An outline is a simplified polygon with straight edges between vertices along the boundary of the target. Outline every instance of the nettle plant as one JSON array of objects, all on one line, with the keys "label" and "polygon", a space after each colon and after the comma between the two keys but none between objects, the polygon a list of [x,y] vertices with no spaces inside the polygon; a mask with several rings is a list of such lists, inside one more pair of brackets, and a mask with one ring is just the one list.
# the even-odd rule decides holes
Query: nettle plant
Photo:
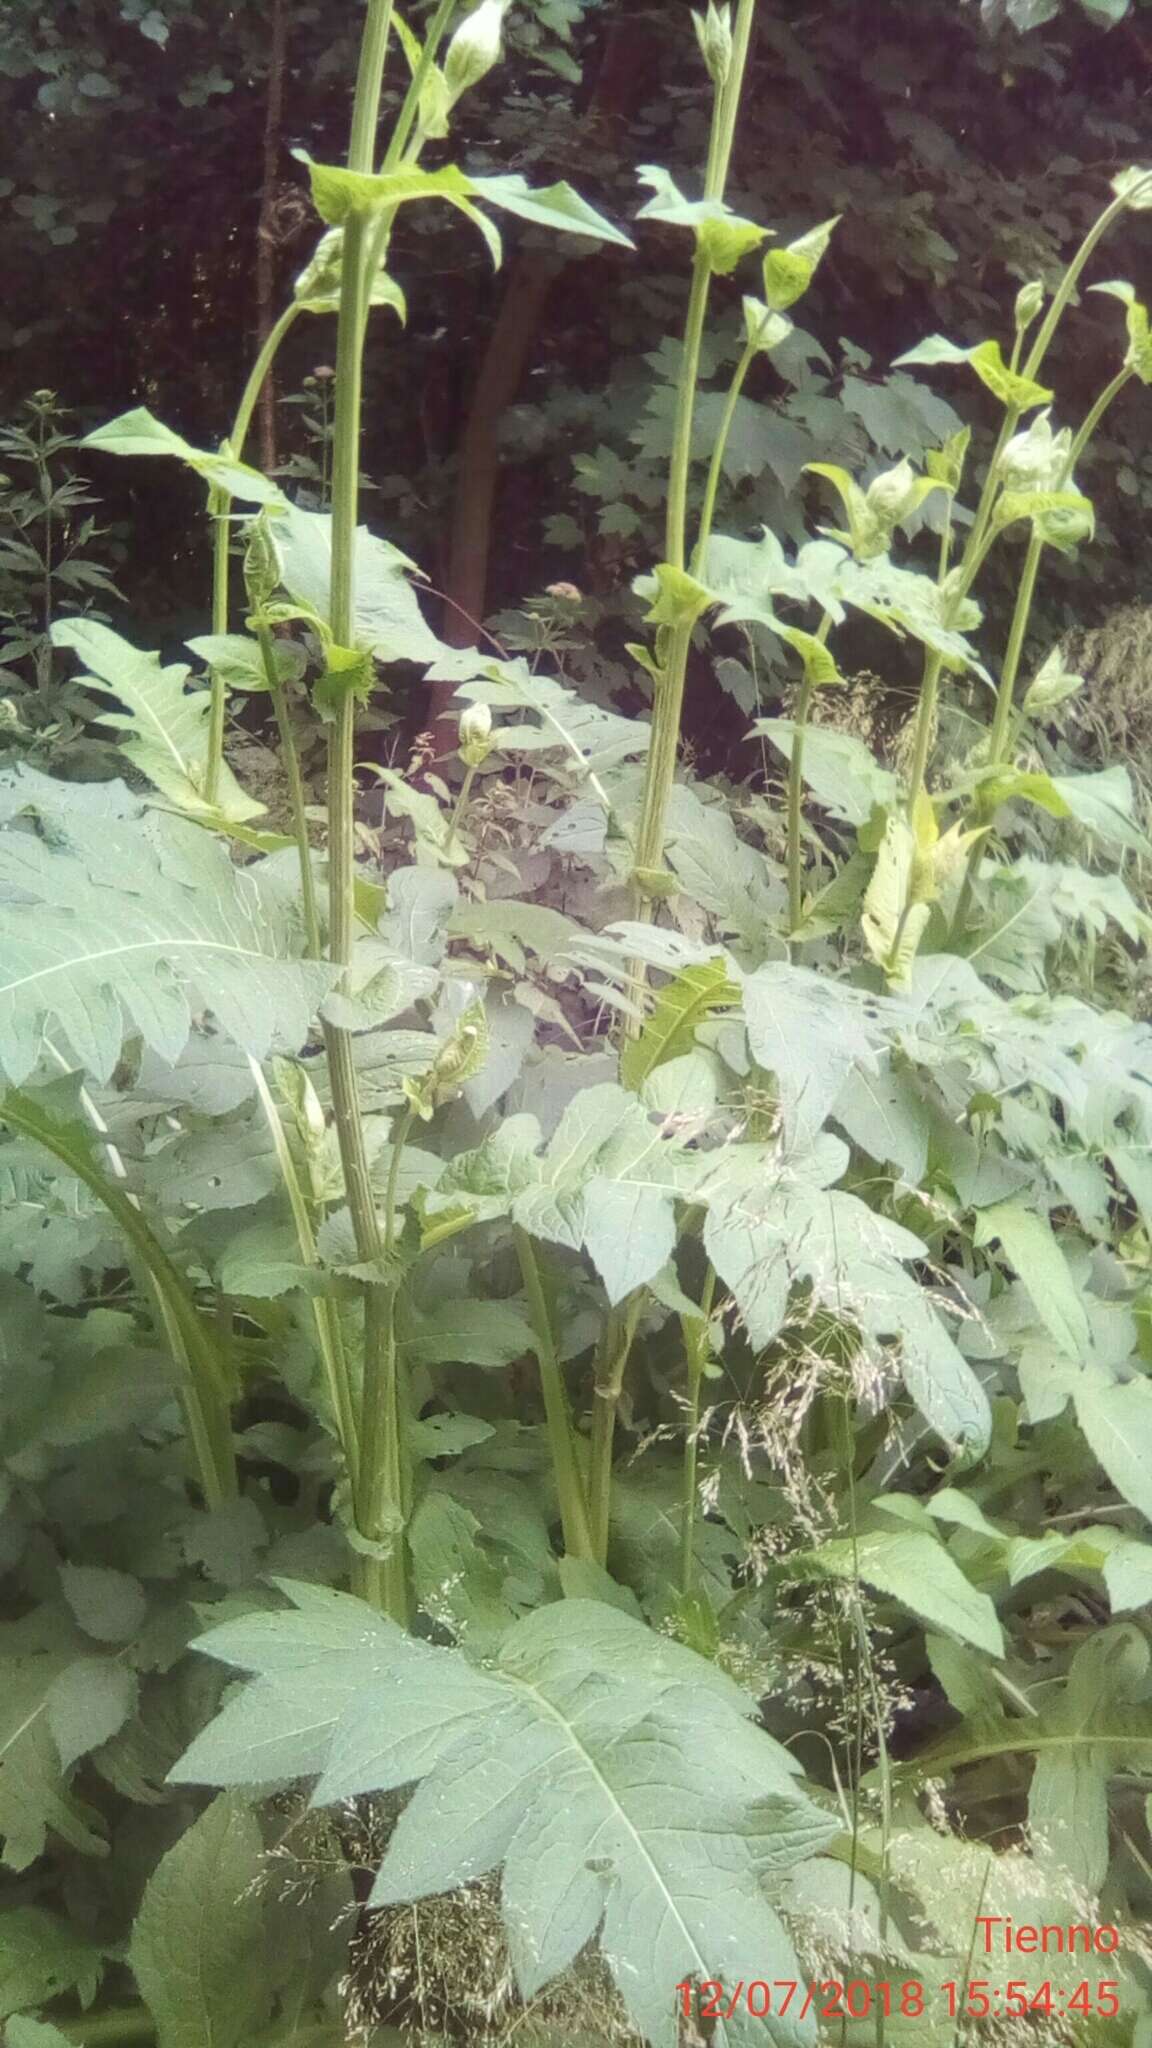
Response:
[{"label": "nettle plant", "polygon": [[[1082,426],[1055,424],[1046,350],[1105,231],[1152,202],[1152,173],[1128,172],[1055,293],[1022,291],[1008,348],[925,343],[906,361],[968,365],[1003,411],[987,477],[968,490],[966,437],[864,483],[824,466],[841,520],[797,550],[712,530],[724,441],[745,381],[784,338],[835,224],[782,248],[725,203],[755,0],[696,18],[715,109],[702,197],[648,168],[645,219],[682,227],[692,261],[663,559],[644,581],[652,722],[623,719],[520,660],[442,645],[423,618],[414,566],[358,522],[361,364],[373,309],[404,318],[390,240],[401,207],[449,203],[501,254],[494,212],[599,240],[627,240],[568,188],[424,165],[461,95],[498,60],[503,6],[439,0],[419,37],[386,0],[369,0],[347,166],[308,166],[324,238],[251,376],[228,441],[201,452],[140,410],[91,435],[91,449],[184,461],[206,482],[214,539],[212,631],[189,645],[208,681],[86,618],[55,627],[121,745],[122,780],[66,785],[21,765],[1,780],[5,1557],[9,1568],[0,1831],[18,1889],[0,1924],[12,2048],[157,2035],[162,2044],[334,2041],[383,2019],[470,2040],[687,2040],[681,1984],[843,1976],[916,1980],[923,1993],[886,2013],[792,1999],[720,2009],[712,2041],[943,2043],[958,2038],[942,1987],[970,1974],[977,1917],[1122,1923],[1116,2002],[1073,2007],[1076,2041],[1148,2041],[1152,2008],[1137,1921],[1149,1904],[1151,1387],[1152,1035],[1089,1000],[1096,943],[1143,944],[1149,917],[1097,851],[1145,852],[1124,771],[1045,773],[1032,736],[1078,681],[1051,659],[1022,681],[1030,607],[1045,553],[1091,538],[1076,467],[1113,394],[1152,373],[1147,311],[1121,283],[1128,350]],[[681,708],[692,641],[736,626],[793,650],[801,677],[793,718],[756,729],[789,764],[784,821],[676,773]],[[337,316],[330,512],[294,508],[243,456],[262,377],[293,320]],[[457,785],[380,770],[394,863],[357,812],[357,719],[399,664],[460,690]],[[903,776],[810,714],[838,678],[833,634],[854,610],[924,648],[923,685]],[[417,1901],[486,1901],[503,1961],[482,2014],[458,1982],[426,2004]],[[264,692],[280,734],[295,826],[272,834],[224,755],[231,693]],[[696,469],[692,433],[711,300],[757,264],[718,445]],[[982,640],[978,576],[992,548],[1024,538],[1019,599],[1003,656]],[[963,760],[936,747],[943,680],[991,710]],[[309,817],[294,735],[307,714],[328,739],[326,828]],[[385,147],[376,138],[382,74],[398,44],[411,87]],[[1051,956],[1078,928],[1084,987],[1052,991]],[[901,528],[935,507],[934,573]]]}]

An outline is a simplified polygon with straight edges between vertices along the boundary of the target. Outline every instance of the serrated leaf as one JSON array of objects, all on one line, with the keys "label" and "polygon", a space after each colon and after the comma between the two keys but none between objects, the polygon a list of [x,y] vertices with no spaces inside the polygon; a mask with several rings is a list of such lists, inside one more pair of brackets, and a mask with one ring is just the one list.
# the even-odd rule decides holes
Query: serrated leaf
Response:
[{"label": "serrated leaf", "polygon": [[[799,1864],[828,1842],[838,1823],[802,1796],[788,1754],[746,1719],[754,1704],[717,1668],[603,1601],[570,1599],[532,1614],[511,1628],[494,1663],[480,1672],[455,1651],[430,1649],[393,1629],[390,1659],[362,1650],[361,1686],[326,1745],[327,1762],[314,1798],[320,1803],[421,1781],[394,1832],[372,1896],[378,1906],[441,1892],[504,1865],[503,1897],[516,1975],[526,1998],[565,1969],[596,1933],[625,2003],[655,2048],[675,2048],[679,2023],[667,1997],[667,1981],[748,1973],[798,1974],[788,1937],[765,1895],[763,1879]],[[717,2027],[717,2048],[801,2048],[816,2038],[807,2019],[732,2019]],[[309,1661],[317,1652],[308,1614],[262,1618],[265,1642],[274,1633],[281,1665],[298,1626]],[[234,1655],[242,1623],[222,1631]],[[276,1672],[262,1685],[273,1698]]]},{"label": "serrated leaf", "polygon": [[[95,1994],[103,1972],[104,1953],[64,1921],[40,1907],[27,1905],[0,1914],[0,2018],[10,2022],[4,2033],[9,2044],[19,2039],[18,2026],[11,2025],[11,2016],[27,2008],[40,2006],[74,1990],[87,2005]],[[43,2034],[50,2037],[54,2030],[45,2026]]]},{"label": "serrated leaf", "polygon": [[927,1626],[968,1643],[996,1658],[1004,1654],[1003,1637],[992,1600],[972,1586],[946,1548],[930,1534],[910,1529],[893,1532],[862,1532],[854,1539],[837,1539],[788,1564],[799,1575],[827,1576],[849,1586],[856,1580],[898,1601]]},{"label": "serrated leaf", "polygon": [[919,1410],[944,1441],[975,1453],[988,1444],[991,1417],[982,1389],[905,1263],[923,1255],[924,1246],[912,1233],[871,1212],[855,1195],[826,1186],[845,1169],[846,1148],[825,1134],[809,1151],[742,1165],[735,1147],[697,1194],[708,1206],[703,1242],[718,1273],[731,1290],[756,1349],[772,1343],[783,1327],[794,1290],[811,1290],[811,1303],[876,1339],[899,1339],[901,1373]]},{"label": "serrated leaf", "polygon": [[225,1033],[259,1059],[274,1045],[293,1052],[303,1043],[318,1005],[334,978],[329,965],[293,957],[303,942],[293,905],[274,884],[263,861],[239,868],[221,845],[190,823],[156,812],[129,823],[71,815],[51,841],[16,829],[0,833],[0,888],[9,893],[0,910],[0,1066],[17,1082],[29,1074],[41,1056],[43,1033],[58,1035],[81,1066],[101,1080],[110,1077],[130,1029],[160,1056],[175,1062],[188,1042],[194,1013],[210,1007]]},{"label": "serrated leaf", "polygon": [[47,1697],[48,1720],[63,1770],[68,1770],[77,1759],[112,1738],[136,1707],[137,1683],[134,1671],[113,1658],[92,1656],[72,1661],[54,1680]]},{"label": "serrated leaf", "polygon": [[[355,548],[355,614],[353,634],[356,647],[383,661],[405,660],[424,665],[445,660],[460,667],[461,657],[440,640],[425,621],[413,589],[413,564],[388,542],[362,527],[357,529]],[[312,609],[321,619],[329,619],[332,552],[332,516],[291,505],[277,518],[271,531],[284,587],[296,601]]]},{"label": "serrated leaf", "polygon": [[1152,1522],[1152,1383],[1144,1379],[1111,1383],[1099,1369],[1082,1372],[1072,1383],[1077,1420],[1089,1446],[1120,1495]]},{"label": "serrated leaf", "polygon": [[128,1960],[155,2021],[160,2048],[242,2048],[265,2013],[270,2000],[261,1950],[262,1906],[254,1890],[263,1852],[262,1835],[250,1806],[240,1797],[220,1795],[162,1858],[148,1881],[132,1933]]},{"label": "serrated leaf", "polygon": [[974,1239],[978,1247],[998,1241],[1018,1274],[1044,1324],[1067,1357],[1081,1364],[1089,1356],[1093,1342],[1087,1313],[1060,1246],[1046,1218],[1016,1202],[1006,1202],[978,1211]]},{"label": "serrated leaf", "polygon": [[1061,1733],[1076,1739],[1107,1731],[1117,1708],[1140,1697],[1149,1662],[1148,1648],[1132,1625],[1121,1625],[1101,1631],[1077,1650],[1060,1700],[1046,1712],[1047,1732],[1057,1740],[1038,1756],[1029,1795],[1029,1826],[1037,1847],[1072,1876],[1087,1895],[1097,1896],[1106,1878],[1109,1860],[1108,1785],[1113,1765],[1106,1749],[1086,1741],[1058,1742]]},{"label": "serrated leaf", "polygon": [[1011,370],[1004,362],[1000,343],[996,340],[989,340],[973,348],[966,358],[985,385],[1002,404],[1019,411],[1050,403],[1053,397],[1051,390]]},{"label": "serrated leaf", "polygon": [[78,1566],[65,1562],[60,1568],[61,1586],[68,1604],[81,1628],[95,1640],[106,1643],[124,1643],[138,1632],[146,1611],[146,1596],[139,1580],[127,1573],[105,1567]]},{"label": "serrated leaf", "polygon": [[[899,779],[877,761],[865,743],[853,734],[830,727],[809,726],[804,733],[801,774],[817,803],[832,816],[858,826],[868,823],[875,809],[891,808],[899,796]],[[766,738],[790,762],[796,728],[792,720],[766,719],[757,721],[751,731]]]},{"label": "serrated leaf", "polygon": [[698,1025],[717,1010],[731,1007],[740,1001],[740,991],[732,981],[725,962],[719,958],[704,965],[689,966],[659,990],[653,1011],[639,1036],[626,1042],[621,1054],[621,1078],[627,1088],[637,1091],[657,1067],[692,1050]]},{"label": "serrated leaf", "polygon": [[54,644],[76,652],[85,670],[79,681],[127,708],[102,711],[102,722],[120,729],[119,749],[168,801],[192,817],[240,822],[265,814],[266,806],[246,794],[225,762],[220,766],[217,795],[210,804],[204,794],[209,745],[210,701],[205,689],[186,689],[190,671],[182,665],[163,667],[158,656],[138,650],[100,622],[85,618],[57,622],[51,631]]},{"label": "serrated leaf", "polygon": [[745,978],[744,1005],[751,1048],[758,1064],[776,1076],[785,1133],[799,1145],[807,1143],[822,1126],[850,1073],[859,1067],[874,1071],[885,1032],[885,1003],[807,969],[770,965]]}]

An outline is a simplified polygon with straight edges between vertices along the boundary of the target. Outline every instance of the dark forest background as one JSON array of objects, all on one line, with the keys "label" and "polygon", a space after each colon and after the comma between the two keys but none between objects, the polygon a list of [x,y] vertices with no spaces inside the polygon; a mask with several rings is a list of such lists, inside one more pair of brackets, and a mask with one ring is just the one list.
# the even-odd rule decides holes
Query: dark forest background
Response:
[{"label": "dark forest background", "polygon": [[[933,330],[967,343],[1004,330],[1019,283],[1051,276],[1105,199],[1115,169],[1152,152],[1152,11],[1141,0],[773,0],[762,9],[731,198],[787,235],[835,214],[844,219],[804,311],[804,330],[752,379],[729,464],[728,531],[812,528],[803,464],[815,454],[865,474],[936,443],[972,404],[964,372],[890,373],[891,359]],[[342,152],[358,9],[303,0],[7,0],[0,26],[0,132],[7,138],[0,190],[0,401],[8,418],[34,390],[50,389],[88,425],[142,403],[202,447],[224,435],[257,345],[311,252],[318,234],[296,148],[327,159]],[[519,233],[495,275],[475,237],[443,209],[407,209],[395,265],[408,293],[409,328],[378,314],[370,347],[367,462],[369,518],[427,569],[441,627],[456,638],[559,580],[577,587],[595,687],[625,692],[630,577],[657,556],[661,474],[685,281],[680,236],[641,225],[635,254]],[[534,184],[565,176],[625,226],[644,197],[637,166],[661,162],[691,190],[704,150],[709,93],[686,6],[629,0],[518,0],[508,19],[509,58],[466,103],[465,166],[521,170]],[[82,466],[100,500],[118,588],[155,643],[174,643],[202,623],[207,570],[198,532],[196,486],[166,464],[121,464],[92,456]],[[1094,624],[1138,584],[1152,502],[1152,457],[1138,388],[1112,414],[1082,484],[1098,501],[1100,544],[1048,581],[1042,632]],[[305,319],[291,332],[260,418],[253,456],[322,498],[324,389],[333,343],[327,319]],[[1051,368],[1071,418],[1088,405],[1116,348],[1114,304],[1086,297]],[[720,752],[747,727],[738,663],[694,686],[688,736]],[[737,351],[741,287],[721,287],[712,368]],[[1146,297],[1152,232],[1134,220],[1121,262]]]}]

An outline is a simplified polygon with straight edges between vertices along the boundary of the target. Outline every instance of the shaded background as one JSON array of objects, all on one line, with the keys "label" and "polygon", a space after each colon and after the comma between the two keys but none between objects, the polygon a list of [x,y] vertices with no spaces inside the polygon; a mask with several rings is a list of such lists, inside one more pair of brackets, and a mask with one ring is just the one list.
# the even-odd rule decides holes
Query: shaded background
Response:
[{"label": "shaded background", "polygon": [[[721,516],[729,531],[800,533],[822,509],[801,467],[816,456],[868,473],[939,441],[959,414],[983,431],[993,403],[963,370],[889,374],[890,358],[934,330],[968,344],[1010,327],[1014,290],[1035,275],[1048,279],[1104,202],[1115,170],[1152,153],[1152,17],[1144,0],[763,0],[731,199],[785,234],[843,215],[793,347],[755,369],[734,441]],[[297,145],[323,160],[343,154],[359,11],[305,0],[7,1],[0,30],[0,131],[10,140],[0,192],[0,370],[4,411],[46,385],[93,423],[141,402],[202,446],[225,434],[261,331],[284,302],[317,237]],[[368,364],[365,515],[419,561],[451,601],[436,623],[466,638],[464,618],[503,614],[559,578],[583,592],[590,687],[626,693],[637,686],[619,656],[634,622],[629,580],[660,552],[661,473],[687,276],[683,234],[640,226],[636,253],[557,246],[512,222],[499,275],[464,222],[430,206],[405,209],[393,266],[409,294],[409,328],[376,315]],[[464,103],[462,131],[429,153],[546,182],[564,176],[625,226],[644,197],[636,167],[659,162],[692,189],[704,153],[709,93],[686,6],[622,0],[516,0],[508,22],[508,62]],[[85,461],[122,548],[117,576],[140,636],[165,646],[202,627],[207,581],[196,486],[172,465]],[[1145,393],[1138,389],[1113,414],[1081,481],[1098,502],[1098,545],[1048,576],[1038,635],[1094,622],[1139,588],[1152,496]],[[333,322],[307,319],[290,336],[251,453],[315,493],[317,385],[304,380],[332,357]],[[1120,308],[1087,296],[1050,360],[1062,418],[1077,421],[1118,361]],[[718,764],[746,726],[747,686],[736,660],[694,676],[688,734]],[[1152,217],[1129,217],[1095,274],[1151,285]],[[708,365],[720,377],[737,347],[743,277],[718,283]],[[994,611],[1013,578],[1012,549],[985,597]]]}]

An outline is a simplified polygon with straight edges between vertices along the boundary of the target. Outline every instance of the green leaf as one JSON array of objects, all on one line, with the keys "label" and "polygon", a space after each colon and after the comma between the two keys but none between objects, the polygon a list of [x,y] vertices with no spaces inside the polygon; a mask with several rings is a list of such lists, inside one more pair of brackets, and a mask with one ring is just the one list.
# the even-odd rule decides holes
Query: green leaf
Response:
[{"label": "green leaf", "polygon": [[828,1577],[848,1586],[858,1580],[898,1602],[930,1628],[966,1642],[996,1658],[1004,1654],[1003,1637],[993,1604],[987,1595],[974,1588],[944,1546],[928,1533],[911,1529],[894,1532],[863,1532],[855,1539],[837,1539],[787,1562],[788,1575]]},{"label": "green leaf", "polygon": [[1152,852],[1148,837],[1134,820],[1134,796],[1129,771],[1118,762],[1105,769],[1089,774],[1067,776],[1055,775],[1050,778],[1051,786],[1066,807],[1066,813],[1086,829],[1107,842],[1125,847],[1143,855]]},{"label": "green leaf", "polygon": [[0,1065],[15,1082],[30,1074],[41,1056],[43,1033],[57,1034],[81,1066],[101,1080],[112,1075],[127,1033],[135,1029],[150,1048],[174,1064],[188,1042],[194,1013],[210,1007],[224,1032],[260,1059],[275,1045],[293,1053],[304,1041],[317,1006],[334,978],[331,966],[292,957],[302,940],[293,906],[260,860],[240,869],[222,845],[192,824],[155,812],[129,823],[69,814],[49,840],[16,829],[0,833],[0,889],[12,892],[0,911]]},{"label": "green leaf", "polygon": [[83,1854],[99,1855],[106,1852],[106,1842],[95,1830],[97,1816],[79,1807],[65,1786],[56,1746],[48,1724],[47,1707],[51,1686],[71,1654],[54,1651],[4,1659],[2,1668],[3,1692],[0,1708],[0,1838],[5,1866],[17,1871],[25,1870],[43,1854],[50,1833]]},{"label": "green leaf", "polygon": [[798,628],[781,626],[779,630],[782,638],[800,654],[803,664],[805,680],[810,687],[819,688],[842,684],[844,680],[832,655],[821,639]]},{"label": "green leaf", "polygon": [[594,1262],[613,1305],[658,1273],[670,1258],[676,1238],[674,1203],[677,1192],[698,1178],[698,1163],[685,1149],[685,1133],[672,1131],[615,1083],[587,1088],[568,1107],[529,1184],[522,1186],[512,1197],[511,1214],[518,1225],[532,1234],[574,1249],[583,1246]]},{"label": "green leaf", "polygon": [[627,1040],[621,1052],[621,1079],[627,1088],[637,1091],[652,1072],[662,1064],[692,1050],[698,1025],[717,1010],[731,1007],[740,1001],[740,991],[731,980],[724,960],[719,957],[703,965],[688,967],[659,990],[654,1009],[638,1038]]},{"label": "green leaf", "polygon": [[[599,1929],[603,1956],[635,2021],[656,2048],[676,2048],[678,2022],[666,1990],[682,1978],[799,1974],[788,1937],[767,1898],[765,1880],[802,1862],[828,1843],[839,1822],[803,1797],[788,1754],[747,1719],[755,1704],[714,1666],[601,1600],[570,1599],[539,1610],[511,1628],[494,1663],[479,1671],[455,1651],[431,1649],[392,1629],[390,1657],[361,1646],[359,1688],[327,1741],[317,1804],[420,1782],[393,1834],[371,1898],[375,1907],[444,1892],[503,1865],[503,1900],[517,1984],[527,1999],[567,1968]],[[307,1615],[263,1617],[261,1661],[277,1660],[261,1687],[266,1705],[274,1701],[298,1631],[307,1658],[316,1657],[315,1626]],[[733,2018],[717,2026],[716,2048],[798,2048],[815,2040],[809,2022]],[[365,1629],[379,1637],[380,1623],[356,1602],[342,1601]],[[230,1661],[243,1646],[243,1622],[222,1631]]]},{"label": "green leaf", "polygon": [[999,1242],[1027,1291],[1043,1323],[1067,1357],[1081,1364],[1088,1358],[1093,1343],[1087,1313],[1058,1242],[1046,1217],[1015,1202],[1005,1202],[977,1212],[974,1240],[977,1247]]},{"label": "green leaf", "polygon": [[[355,566],[356,611],[353,630],[356,647],[384,662],[405,660],[426,666],[446,661],[449,673],[475,673],[476,655],[464,658],[441,641],[424,620],[413,587],[413,565],[396,548],[362,527],[356,533]],[[311,512],[295,506],[287,508],[271,529],[284,586],[291,596],[326,621],[329,617],[333,523],[329,514]]]},{"label": "green leaf", "polygon": [[472,195],[488,204],[538,225],[631,249],[631,240],[577,194],[567,182],[558,182],[543,188],[531,188],[518,173],[470,178]]},{"label": "green leaf", "polygon": [[[92,2001],[103,1973],[104,1953],[57,1916],[36,1906],[19,1906],[0,1915],[0,2018],[5,2020],[27,2008],[40,2006],[64,1994],[75,1992],[86,2006]],[[9,2043],[20,2038],[11,2024],[4,2031]]]},{"label": "green leaf", "polygon": [[413,165],[380,173],[360,172],[307,160],[313,202],[322,220],[330,226],[342,226],[353,217],[367,218],[388,208],[418,201],[440,198],[455,204],[470,197],[473,181],[454,164],[433,171]]},{"label": "green leaf", "polygon": [[716,274],[729,275],[745,255],[762,244],[771,231],[737,215],[719,198],[691,202],[685,199],[668,172],[659,166],[647,165],[638,167],[637,175],[640,181],[653,189],[655,196],[638,211],[637,218],[691,229],[701,250],[706,253],[710,266]]},{"label": "green leaf", "polygon": [[1045,491],[1005,491],[996,503],[993,516],[995,527],[1003,528],[1021,520],[1029,520],[1037,537],[1060,552],[1071,553],[1083,540],[1091,538],[1095,530],[1095,514],[1091,501],[1074,489]]},{"label": "green leaf", "polygon": [[242,502],[280,506],[285,501],[278,487],[256,470],[224,453],[198,450],[155,418],[147,408],[142,407],[129,411],[86,436],[82,445],[102,452],[131,457],[159,456],[179,459],[215,489]]},{"label": "green leaf", "polygon": [[534,1351],[534,1335],[525,1307],[518,1301],[471,1299],[445,1302],[419,1315],[401,1342],[406,1357],[413,1366],[468,1365],[490,1369],[505,1368]]},{"label": "green leaf", "polygon": [[777,311],[787,311],[808,289],[819,265],[827,250],[840,216],[836,216],[814,228],[785,247],[766,253],[763,268],[765,295],[768,306]]},{"label": "green leaf", "polygon": [[100,1746],[118,1732],[135,1708],[137,1700],[137,1682],[134,1672],[116,1659],[105,1657],[83,1657],[69,1664],[53,1682],[47,1697],[47,1718],[59,1754],[62,1769],[67,1770],[81,1756]]},{"label": "green leaf", "polygon": [[952,365],[969,362],[973,350],[954,344],[939,334],[927,338],[912,349],[893,359],[893,367]]},{"label": "green leaf", "polygon": [[25,2016],[14,2016],[9,2019],[5,2028],[5,2037],[7,2048],[74,2048],[71,2040],[56,2027],[48,2023]]},{"label": "green leaf", "polygon": [[1084,687],[1084,677],[1066,672],[1063,667],[1060,647],[1052,650],[1027,688],[1023,701],[1023,710],[1033,715],[1053,709]]},{"label": "green leaf", "polygon": [[663,562],[655,570],[652,578],[641,579],[646,586],[637,593],[652,599],[646,618],[648,623],[680,630],[689,630],[715,601],[713,595],[690,573]]},{"label": "green leaf", "polygon": [[241,822],[264,814],[266,807],[243,792],[226,762],[220,767],[217,797],[209,804],[204,793],[209,751],[210,701],[207,690],[185,688],[191,671],[181,665],[162,667],[158,655],[141,652],[104,625],[88,618],[57,622],[52,629],[53,644],[74,650],[84,667],[81,681],[127,708],[102,711],[101,722],[120,729],[119,749],[171,804],[195,819]]},{"label": "green leaf", "polygon": [[1113,1614],[1145,1607],[1152,1602],[1152,1545],[1127,1538],[1122,1538],[1108,1551],[1101,1568]]},{"label": "green leaf", "polygon": [[61,1587],[78,1624],[89,1635],[98,1641],[111,1644],[128,1642],[138,1632],[146,1611],[146,1597],[140,1581],[127,1573],[105,1567],[72,1565],[66,1562],[60,1566]]},{"label": "green leaf", "polygon": [[261,1950],[263,1911],[253,1889],[263,1854],[262,1836],[251,1809],[245,1800],[224,1794],[216,1799],[159,1862],[146,1887],[132,1933],[128,1960],[155,2021],[160,2048],[242,2048],[266,2012],[270,1999]]},{"label": "green leaf", "polygon": [[1004,406],[1023,411],[1051,402],[1054,394],[1051,390],[1010,370],[1004,362],[1000,343],[996,340],[989,340],[970,350],[967,359],[983,383]]},{"label": "green leaf", "polygon": [[[343,258],[344,232],[342,228],[332,228],[322,237],[312,257],[295,282],[294,295],[299,304],[312,314],[333,316],[339,313]],[[403,326],[407,321],[407,301],[402,289],[382,265],[376,272],[369,287],[369,304],[375,308],[387,308],[395,312]]]},{"label": "green leaf", "polygon": [[894,988],[907,987],[912,967],[930,912],[930,904],[911,900],[917,872],[918,849],[916,835],[906,820],[898,815],[890,815],[864,901],[861,927],[867,948]]},{"label": "green leaf", "polygon": [[1106,1878],[1109,1862],[1108,1785],[1113,1763],[1106,1749],[1081,1739],[1107,1731],[1117,1707],[1140,1698],[1149,1665],[1149,1649],[1133,1625],[1121,1625],[1099,1632],[1077,1650],[1060,1701],[1046,1712],[1046,1731],[1058,1738],[1062,1732],[1074,1739],[1065,1746],[1058,1742],[1038,1756],[1029,1796],[1029,1826],[1038,1849],[1069,1872],[1086,1894],[1097,1896]]},{"label": "green leaf", "polygon": [[[824,726],[808,726],[804,733],[801,776],[818,804],[832,816],[857,826],[868,824],[875,810],[892,808],[898,797],[900,785],[896,776],[878,762],[863,741],[851,733]],[[792,720],[765,719],[756,721],[751,733],[764,736],[790,762],[794,743],[795,726]]]},{"label": "green leaf", "polygon": [[786,1136],[798,1145],[808,1143],[825,1121],[850,1074],[859,1068],[874,1069],[884,1037],[885,1003],[808,969],[769,964],[744,980],[744,1007],[752,1053],[760,1065],[776,1077]]},{"label": "green leaf", "polygon": [[473,178],[453,165],[430,171],[412,166],[375,174],[353,172],[341,167],[308,162],[314,203],[322,219],[332,226],[342,226],[350,217],[367,217],[409,202],[441,198],[469,215],[479,227],[484,223],[470,203],[477,198],[536,224],[631,248],[630,240],[587,203],[565,182],[534,190],[517,174]]},{"label": "green leaf", "polygon": [[905,1262],[924,1257],[925,1247],[913,1233],[873,1213],[855,1195],[825,1186],[847,1165],[846,1149],[836,1140],[824,1135],[807,1152],[764,1160],[761,1147],[750,1147],[751,1158],[744,1164],[739,1147],[728,1148],[713,1177],[698,1189],[697,1198],[708,1204],[703,1243],[713,1264],[733,1295],[755,1349],[772,1344],[784,1325],[794,1291],[810,1291],[811,1306],[857,1327],[867,1338],[899,1340],[899,1358],[892,1357],[921,1413],[943,1440],[972,1454],[987,1445],[991,1427],[988,1404],[979,1383],[949,1336],[919,1282],[905,1271]]},{"label": "green leaf", "polygon": [[1152,1383],[1144,1379],[1111,1383],[1099,1369],[1079,1374],[1072,1383],[1077,1422],[1097,1459],[1120,1495],[1152,1522]]}]

